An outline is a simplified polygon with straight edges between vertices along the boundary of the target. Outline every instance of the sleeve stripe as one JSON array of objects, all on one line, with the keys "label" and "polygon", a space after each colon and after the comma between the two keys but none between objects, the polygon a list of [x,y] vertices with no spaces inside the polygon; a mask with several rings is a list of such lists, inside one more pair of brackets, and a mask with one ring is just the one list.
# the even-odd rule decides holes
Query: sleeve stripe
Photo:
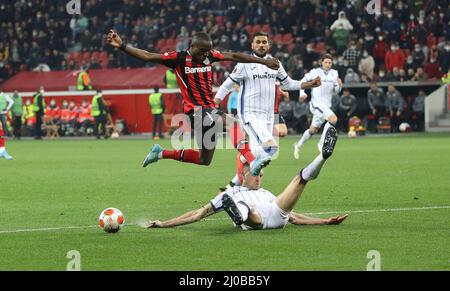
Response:
[{"label": "sleeve stripe", "polygon": [[288,78],[288,76],[284,77],[286,78],[281,79],[277,78],[280,82],[282,82]]},{"label": "sleeve stripe", "polygon": [[235,80],[230,76],[229,77],[234,83],[238,84],[240,83]]}]

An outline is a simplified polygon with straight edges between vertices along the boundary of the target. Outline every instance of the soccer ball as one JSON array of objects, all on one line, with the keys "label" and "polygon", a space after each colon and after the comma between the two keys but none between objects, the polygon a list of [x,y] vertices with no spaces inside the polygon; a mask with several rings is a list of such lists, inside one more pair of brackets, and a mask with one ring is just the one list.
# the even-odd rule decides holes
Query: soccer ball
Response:
[{"label": "soccer ball", "polygon": [[124,225],[125,224],[125,220],[124,216],[120,210],[115,208],[107,208],[100,214],[99,221],[99,226],[106,232],[111,233],[115,233],[119,231]]},{"label": "soccer ball", "polygon": [[349,131],[348,133],[348,137],[352,138],[356,138],[357,135],[355,131]]},{"label": "soccer ball", "polygon": [[411,131],[411,128],[409,124],[405,122],[403,123],[401,123],[399,127],[399,130],[402,132],[407,132]]}]

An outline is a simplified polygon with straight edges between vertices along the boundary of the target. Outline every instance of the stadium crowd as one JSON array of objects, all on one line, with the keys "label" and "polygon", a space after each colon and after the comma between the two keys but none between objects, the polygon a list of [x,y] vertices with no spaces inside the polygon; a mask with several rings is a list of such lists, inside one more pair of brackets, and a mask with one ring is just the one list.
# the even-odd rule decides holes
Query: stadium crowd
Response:
[{"label": "stadium crowd", "polygon": [[[318,55],[326,50],[336,57],[335,64],[345,82],[421,80],[428,79],[438,79],[449,70],[450,62],[450,4],[447,0],[383,1],[382,15],[370,15],[365,9],[364,1],[338,0],[328,1],[256,0],[249,1],[237,0],[148,0],[82,0],[81,15],[69,15],[66,10],[67,1],[32,0],[0,1],[0,79],[4,79],[21,70],[58,70],[77,69],[81,66],[93,68],[110,67],[140,67],[142,63],[126,56],[112,53],[111,49],[104,45],[104,35],[112,27],[131,44],[152,51],[187,48],[192,33],[199,31],[205,31],[211,34],[217,47],[224,50],[249,51],[249,38],[254,31],[263,30],[270,32],[274,40],[272,53],[281,60],[288,71],[296,77],[317,64]],[[82,53],[81,58],[73,57],[77,51]],[[109,53],[100,55],[104,50]]]},{"label": "stadium crowd", "polygon": [[[450,69],[450,0],[417,0],[383,1],[381,14],[368,14],[365,1],[347,0],[320,1],[288,0],[191,0],[82,0],[81,15],[69,15],[66,10],[67,1],[32,0],[0,1],[0,83],[19,71],[30,70],[38,71],[110,68],[131,68],[149,65],[122,54],[114,53],[113,49],[105,44],[105,34],[111,28],[118,32],[131,45],[151,51],[181,50],[188,47],[190,38],[195,32],[204,31],[212,36],[216,48],[233,51],[249,51],[249,44],[252,34],[257,31],[269,32],[273,40],[272,55],[280,59],[288,72],[294,79],[299,79],[309,70],[318,65],[319,56],[326,51],[334,57],[334,66],[345,83],[439,80]],[[356,110],[349,92],[344,92],[335,103],[339,112],[342,106],[344,120]],[[233,68],[215,64],[214,83],[219,86]],[[289,126],[294,130],[303,130],[303,122],[294,122]],[[292,105],[292,116],[302,116],[299,101],[296,114]],[[342,105],[343,96],[350,104]]]}]

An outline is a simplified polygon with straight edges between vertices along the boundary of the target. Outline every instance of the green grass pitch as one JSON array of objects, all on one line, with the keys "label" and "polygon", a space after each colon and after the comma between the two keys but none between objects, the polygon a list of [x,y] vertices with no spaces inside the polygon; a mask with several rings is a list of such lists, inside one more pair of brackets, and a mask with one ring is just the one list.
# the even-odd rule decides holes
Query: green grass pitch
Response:
[{"label": "green grass pitch", "polygon": [[[318,180],[309,183],[295,210],[304,213],[313,213],[320,217],[326,217],[334,214],[316,214],[326,212],[350,213],[349,218],[340,226],[288,226],[282,230],[244,232],[233,228],[225,213],[218,214],[205,221],[173,229],[141,229],[135,224],[141,218],[168,219],[206,204],[233,175],[235,150],[218,150],[210,168],[168,161],[161,161],[144,169],[139,165],[153,142],[146,140],[101,140],[9,141],[7,146],[15,161],[0,160],[0,270],[65,270],[69,261],[66,257],[67,251],[76,250],[81,253],[81,270],[353,270],[366,270],[368,250],[377,250],[381,254],[381,270],[450,270],[450,135],[440,134],[405,135],[405,136],[349,138],[341,136],[334,155],[326,164]],[[277,195],[298,171],[317,155],[317,137],[306,145],[299,161],[292,159],[293,138],[281,139],[280,156],[265,170],[264,187]],[[126,216],[126,226],[118,234],[106,234],[96,225],[100,212],[107,207],[118,207]],[[169,141],[163,141],[162,146],[169,146]]]}]

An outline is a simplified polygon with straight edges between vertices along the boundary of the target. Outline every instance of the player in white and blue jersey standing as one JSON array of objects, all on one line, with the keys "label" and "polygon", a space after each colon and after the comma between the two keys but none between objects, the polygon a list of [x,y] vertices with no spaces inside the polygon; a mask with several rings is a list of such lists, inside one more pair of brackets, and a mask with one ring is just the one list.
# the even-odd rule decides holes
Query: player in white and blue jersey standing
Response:
[{"label": "player in white and blue jersey standing", "polygon": [[[220,104],[225,97],[230,93],[234,84],[240,84],[240,91],[238,97],[238,117],[243,128],[249,137],[251,150],[254,156],[258,158],[272,157],[278,152],[278,145],[273,136],[274,116],[276,92],[276,84],[279,80],[282,90],[292,91],[312,88],[320,85],[320,77],[299,81],[290,78],[281,64],[278,70],[274,70],[260,65],[256,63],[238,63],[231,74],[219,89],[215,97],[215,103]],[[253,35],[251,45],[254,56],[266,59],[270,59],[270,42],[268,34],[264,32],[258,32]],[[231,186],[238,185],[242,182],[242,178],[237,174],[230,183]],[[245,158],[241,155],[237,160],[238,164],[238,168],[237,173],[241,172],[240,169],[245,162]],[[234,134],[241,135],[238,139],[231,138],[238,141],[245,142],[245,137],[242,132]]]},{"label": "player in white and blue jersey standing", "polygon": [[[337,71],[331,68],[332,66],[333,56],[326,54],[321,57],[321,67],[313,69],[306,74],[302,81],[309,81],[320,76],[321,80],[321,86],[312,89],[310,105],[310,110],[313,115],[312,123],[309,129],[305,131],[302,137],[294,146],[294,157],[298,160],[300,151],[303,146],[312,136],[318,132],[322,125],[326,122],[326,124],[323,131],[325,132],[331,126],[336,126],[338,120],[336,114],[330,109],[333,92],[338,93],[342,90],[342,81],[339,77]],[[318,145],[320,151],[320,148],[323,142],[323,135]]]}]

